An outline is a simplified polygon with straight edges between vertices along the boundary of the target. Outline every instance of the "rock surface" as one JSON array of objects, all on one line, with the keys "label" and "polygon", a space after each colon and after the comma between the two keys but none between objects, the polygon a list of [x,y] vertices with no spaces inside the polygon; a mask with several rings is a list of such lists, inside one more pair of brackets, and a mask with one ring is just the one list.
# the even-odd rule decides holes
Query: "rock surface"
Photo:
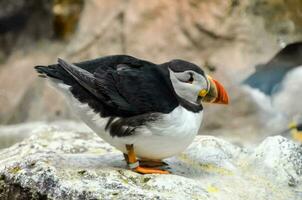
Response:
[{"label": "rock surface", "polygon": [[267,138],[259,146],[252,149],[243,149],[223,140],[209,136],[198,136],[190,147],[180,155],[166,160],[169,165],[172,175],[141,175],[126,169],[122,154],[103,141],[91,132],[81,128],[82,131],[76,131],[77,127],[64,129],[59,126],[40,126],[31,137],[8,148],[0,151],[0,199],[144,199],[241,199],[250,200],[259,199],[298,200],[302,198],[302,150],[301,146],[279,136]]}]

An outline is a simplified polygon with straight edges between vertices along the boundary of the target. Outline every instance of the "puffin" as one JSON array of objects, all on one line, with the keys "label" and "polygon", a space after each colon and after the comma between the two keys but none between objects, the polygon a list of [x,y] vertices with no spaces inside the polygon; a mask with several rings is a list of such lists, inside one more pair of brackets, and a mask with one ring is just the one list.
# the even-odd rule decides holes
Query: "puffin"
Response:
[{"label": "puffin", "polygon": [[254,73],[248,76],[243,82],[244,87],[262,109],[272,114],[277,115],[283,119],[290,120],[301,117],[302,111],[302,106],[299,100],[302,96],[301,90],[302,84],[302,42],[295,42],[287,45],[283,48],[271,59],[266,63],[257,65]]},{"label": "puffin", "polygon": [[166,174],[171,172],[161,168],[165,164],[163,159],[176,155],[183,151],[191,144],[199,129],[203,118],[203,102],[218,104],[228,104],[229,98],[224,86],[206,73],[198,65],[179,59],[172,60],[161,64],[157,64],[127,55],[112,55],[76,63],[71,63],[59,58],[57,64],[34,66],[40,77],[47,78],[51,84],[64,94],[72,109],[97,135],[123,153],[129,169],[135,172],[143,174]]},{"label": "puffin", "polygon": [[276,135],[281,135],[285,137],[287,136],[288,132],[290,132],[291,137],[296,141],[300,142],[301,144],[302,142],[302,122],[298,123],[293,121],[289,124],[288,129],[285,130],[278,134]]}]

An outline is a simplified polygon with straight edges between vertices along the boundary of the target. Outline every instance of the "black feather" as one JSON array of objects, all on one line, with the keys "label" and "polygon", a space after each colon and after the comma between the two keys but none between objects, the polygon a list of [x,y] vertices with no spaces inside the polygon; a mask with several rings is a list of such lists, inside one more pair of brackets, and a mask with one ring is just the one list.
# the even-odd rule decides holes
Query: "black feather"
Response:
[{"label": "black feather", "polygon": [[125,118],[121,118],[119,119],[114,121],[112,120],[107,122],[110,123],[109,128],[110,135],[113,137],[121,137],[128,136],[136,134],[135,133],[136,128],[146,124],[147,123],[158,120],[160,116],[158,113],[149,113],[141,115]]},{"label": "black feather", "polygon": [[40,66],[34,67],[41,76],[47,76],[62,82],[67,85],[71,86],[70,90],[73,96],[81,102],[86,103],[97,113],[102,117],[110,117],[105,128],[113,136],[121,137],[135,134],[135,129],[147,122],[158,119],[159,113],[169,113],[180,104],[193,112],[198,112],[202,110],[202,106],[193,104],[177,96],[170,81],[168,67],[175,71],[180,70],[181,62],[183,65],[183,70],[193,70],[203,75],[203,71],[195,65],[184,61],[173,61],[159,65],[146,61],[137,59],[133,57],[124,55],[118,55],[114,56],[109,56],[89,61],[72,64],[60,59],[58,60],[59,64],[47,66]]},{"label": "black feather", "polygon": [[37,72],[59,80],[66,84],[71,86],[71,92],[77,99],[83,103],[88,103],[96,112],[100,113],[102,117],[130,117],[147,113],[157,112],[164,113],[168,113],[178,106],[179,102],[170,82],[167,70],[155,64],[129,56],[122,55],[110,56],[80,63],[70,64],[59,59],[59,64],[47,66],[36,66]]}]

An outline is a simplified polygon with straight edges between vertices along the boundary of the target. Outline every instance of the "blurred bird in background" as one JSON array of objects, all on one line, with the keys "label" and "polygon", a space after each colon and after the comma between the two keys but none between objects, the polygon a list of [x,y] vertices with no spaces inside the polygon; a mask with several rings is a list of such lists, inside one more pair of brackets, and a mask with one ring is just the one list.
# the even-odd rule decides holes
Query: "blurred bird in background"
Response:
[{"label": "blurred bird in background", "polygon": [[300,120],[302,115],[302,107],[301,105],[302,91],[302,42],[296,42],[287,45],[282,49],[269,61],[265,64],[256,65],[256,71],[248,77],[243,83],[246,89],[261,108],[266,112],[272,114],[273,118],[288,122],[293,121],[289,126],[289,128],[282,132],[282,135],[291,131],[294,138],[302,142],[302,120]]}]

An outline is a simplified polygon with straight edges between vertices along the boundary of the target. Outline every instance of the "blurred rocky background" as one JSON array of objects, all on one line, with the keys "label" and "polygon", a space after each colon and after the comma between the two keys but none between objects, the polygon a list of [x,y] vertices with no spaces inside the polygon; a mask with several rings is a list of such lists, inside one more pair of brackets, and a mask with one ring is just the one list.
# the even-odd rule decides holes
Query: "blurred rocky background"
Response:
[{"label": "blurred rocky background", "polygon": [[57,58],[61,57],[74,62],[112,54],[128,54],[158,63],[177,58],[188,60],[201,66],[226,86],[231,98],[231,106],[207,106],[204,122],[200,133],[216,135],[238,142],[246,141],[251,142],[256,142],[286,126],[287,122],[283,122],[277,126],[268,124],[269,116],[263,114],[247,93],[240,86],[241,81],[253,72],[255,65],[267,61],[286,44],[297,41],[302,40],[302,0],[161,0],[113,0],[109,1],[101,0],[50,0],[46,1],[36,0],[0,0],[0,124],[5,125],[33,121],[53,121],[69,119],[76,119],[60,94],[49,86],[45,80],[39,79],[32,66],[55,63]]}]

